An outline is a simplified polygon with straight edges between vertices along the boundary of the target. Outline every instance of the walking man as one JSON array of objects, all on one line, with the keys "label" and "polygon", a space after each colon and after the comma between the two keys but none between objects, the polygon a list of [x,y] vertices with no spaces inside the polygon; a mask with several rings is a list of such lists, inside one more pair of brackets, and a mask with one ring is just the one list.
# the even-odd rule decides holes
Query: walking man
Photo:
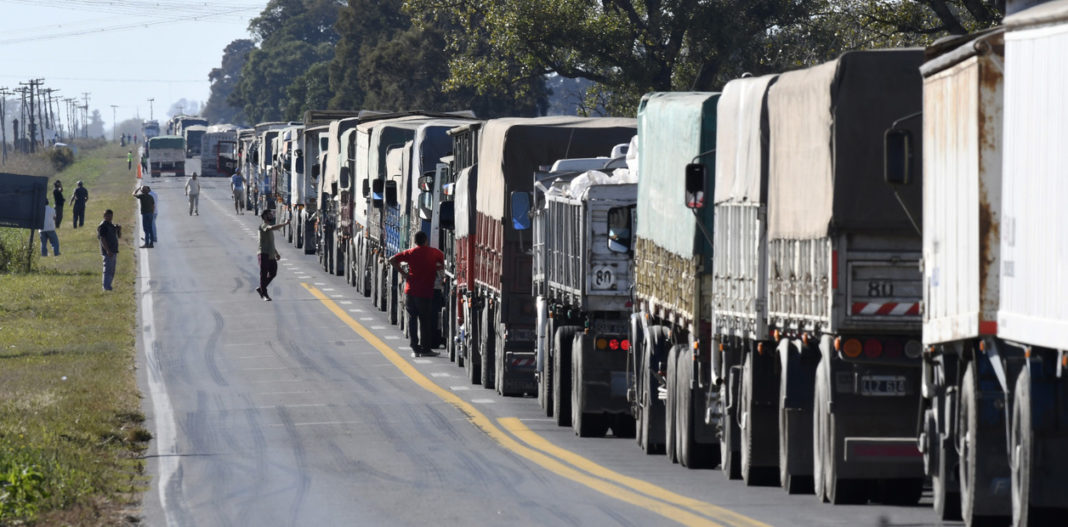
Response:
[{"label": "walking man", "polygon": [[155,239],[154,217],[155,209],[155,201],[149,193],[151,189],[147,186],[141,186],[134,190],[133,196],[140,201],[140,205],[143,229],[144,229],[144,244],[139,247],[143,248],[153,248]]},{"label": "walking man", "polygon": [[49,205],[47,199],[45,201],[45,215],[43,225],[39,232],[41,241],[41,253],[42,257],[47,257],[47,245],[50,241],[53,251],[53,256],[60,256],[59,242],[57,234],[55,231],[57,222],[55,209]]},{"label": "walking man", "polygon": [[265,302],[272,300],[267,291],[267,287],[277,274],[278,267],[277,262],[280,258],[274,243],[273,232],[287,225],[288,221],[279,225],[274,224],[275,218],[273,210],[267,209],[261,215],[262,222],[259,228],[258,261],[260,268],[260,286],[255,290]]},{"label": "walking man", "polygon": [[54,182],[53,197],[53,202],[55,205],[55,217],[56,229],[60,225],[63,215],[63,211],[66,201],[63,195],[63,187],[61,181],[57,180]]},{"label": "walking man", "polygon": [[[438,344],[438,330],[434,315],[434,290],[438,272],[444,269],[444,255],[438,249],[428,246],[428,239],[425,232],[420,231],[415,234],[415,247],[399,253],[390,258],[389,262],[391,266],[405,277],[405,308],[408,314],[408,327],[409,339],[413,357],[439,355],[434,349]],[[406,269],[400,264],[407,264]]]},{"label": "walking man", "polygon": [[74,192],[71,202],[73,206],[73,227],[76,228],[80,226],[84,226],[85,212],[85,207],[89,198],[87,189],[83,185],[83,181],[78,181],[76,190]]},{"label": "walking man", "polygon": [[243,202],[244,191],[243,193],[244,185],[243,178],[239,172],[235,172],[231,177],[231,186],[235,208],[235,212],[238,214],[242,214],[241,210]]},{"label": "walking man", "polygon": [[193,172],[191,178],[187,182],[185,186],[185,190],[189,203],[189,215],[199,215],[198,208],[198,200],[200,189],[200,183],[196,172]]},{"label": "walking man", "polygon": [[103,267],[102,286],[104,291],[112,291],[112,283],[115,272],[118,250],[119,227],[112,223],[113,215],[113,211],[109,209],[104,212],[103,220],[99,225],[97,229],[103,263]]}]

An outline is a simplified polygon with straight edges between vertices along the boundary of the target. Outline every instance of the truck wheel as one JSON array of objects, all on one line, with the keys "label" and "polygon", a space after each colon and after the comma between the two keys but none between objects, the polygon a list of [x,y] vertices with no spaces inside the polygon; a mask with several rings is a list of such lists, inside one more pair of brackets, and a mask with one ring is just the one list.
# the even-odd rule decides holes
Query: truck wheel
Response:
[{"label": "truck wheel", "polygon": [[766,421],[757,418],[754,392],[755,388],[755,373],[754,356],[751,351],[745,357],[742,368],[742,385],[739,390],[739,407],[737,411],[740,417],[739,421],[745,425],[740,427],[740,467],[741,477],[747,486],[773,486],[779,484],[779,475],[777,467],[757,466],[755,462],[755,451],[758,447],[757,438],[761,436],[774,433],[770,426],[762,430],[758,426]]},{"label": "truck wheel", "polygon": [[296,248],[303,249],[305,244],[304,235],[304,223],[303,214],[298,214],[297,225],[295,229],[296,233]]},{"label": "truck wheel", "polygon": [[354,259],[352,253],[351,244],[347,243],[346,242],[344,251],[345,257],[345,279],[347,284],[355,288]]},{"label": "truck wheel", "polygon": [[[503,397],[510,394],[506,393],[505,380],[505,364],[504,360],[505,356],[503,339],[503,335],[500,335],[495,332],[494,352],[494,386],[498,395]],[[501,326],[500,324],[495,320],[493,324],[495,329]]]},{"label": "truck wheel", "polygon": [[552,360],[552,412],[557,425],[563,427],[571,426],[572,413],[571,408],[570,385],[572,376],[571,371],[572,360],[571,356],[574,337],[580,330],[579,326],[563,326],[556,329],[554,336]]},{"label": "truck wheel", "polygon": [[343,276],[344,274],[345,256],[343,248],[344,242],[336,238],[334,239],[334,252],[333,271],[335,276]]},{"label": "truck wheel", "polygon": [[665,453],[670,462],[678,463],[677,450],[678,446],[676,430],[677,404],[677,364],[680,346],[672,346],[668,353],[666,372],[666,398],[664,406]]},{"label": "truck wheel", "polygon": [[481,382],[484,388],[489,389],[494,389],[495,371],[495,348],[496,328],[492,326],[492,309],[488,306],[481,309],[480,336]]},{"label": "truck wheel", "polygon": [[442,332],[445,336],[445,345],[450,362],[455,362],[459,365],[463,365],[459,362],[459,357],[457,353],[457,346],[455,340],[456,335],[455,326],[455,310],[456,302],[453,294],[451,292],[445,295],[446,305],[444,309],[444,319],[441,325]]},{"label": "truck wheel", "polygon": [[813,411],[813,461],[814,467],[813,484],[817,499],[835,504],[864,504],[868,498],[867,487],[869,482],[861,480],[848,480],[838,478],[838,455],[840,442],[836,428],[836,418],[830,410],[831,376],[830,365],[825,357],[817,367],[816,381]]},{"label": "truck wheel", "polygon": [[546,342],[541,367],[538,378],[538,404],[545,413],[547,417],[552,417],[552,382],[551,340],[555,335],[551,317],[545,323]]},{"label": "truck wheel", "polygon": [[693,352],[685,346],[680,345],[677,352],[676,373],[676,423],[677,455],[679,463],[683,466],[692,469],[714,467],[714,461],[720,459],[719,444],[701,444],[696,441],[696,412],[691,384],[694,377],[694,369]]},{"label": "truck wheel", "polygon": [[1015,384],[1011,433],[1010,457],[1012,500],[1012,527],[1025,527],[1042,524],[1041,520],[1036,517],[1036,511],[1032,507],[1030,501],[1033,486],[1033,440],[1034,432],[1032,424],[1030,359],[1022,369]]},{"label": "truck wheel", "polygon": [[937,410],[929,410],[925,426],[925,433],[927,434],[929,455],[935,456],[931,472],[933,507],[937,517],[943,521],[961,521],[960,498],[960,492],[949,490],[949,483],[957,474],[957,454],[954,448],[946,448],[940,436],[938,425],[938,419],[934,412],[946,411],[945,396],[939,396],[934,399]]},{"label": "truck wheel", "polygon": [[643,439],[640,431],[641,409],[639,405],[641,398],[643,379],[641,362],[643,354],[644,335],[638,314],[632,314],[629,318],[629,331],[628,335],[631,343],[631,348],[629,352],[627,368],[628,382],[628,401],[631,407],[631,417],[634,422],[636,443],[641,447]]},{"label": "truck wheel", "polygon": [[659,400],[658,394],[659,382],[656,376],[654,357],[667,355],[665,348],[669,345],[667,328],[663,326],[652,326],[646,336],[638,373],[641,377],[640,400],[640,416],[638,433],[640,437],[639,443],[646,455],[660,454],[664,453],[664,446],[661,442],[665,436],[664,430],[665,416],[664,404]]},{"label": "truck wheel", "polygon": [[481,365],[480,352],[478,344],[478,329],[475,321],[478,316],[477,310],[472,309],[467,309],[465,318],[466,334],[465,366],[468,374],[468,378],[471,384],[479,384],[481,381]]},{"label": "truck wheel", "polygon": [[738,429],[736,418],[736,409],[728,409],[726,402],[729,396],[729,381],[721,383],[720,390],[721,411],[720,432],[720,467],[728,480],[736,480],[741,478],[740,461],[741,456],[736,454],[733,450],[736,444],[740,444],[740,433]]},{"label": "truck wheel", "polygon": [[572,427],[576,435],[580,437],[602,437],[607,433],[608,423],[605,415],[599,412],[595,413],[584,413],[585,403],[585,397],[583,381],[583,360],[584,354],[589,353],[592,348],[591,337],[583,333],[576,333],[573,338],[571,353],[572,358],[571,365],[571,386],[570,395],[571,399]]},{"label": "truck wheel", "polygon": [[400,318],[399,311],[400,300],[398,295],[399,279],[399,273],[395,271],[387,263],[386,280],[387,304],[388,322],[392,325],[397,325]]},{"label": "truck wheel", "polygon": [[967,364],[961,387],[960,408],[958,414],[958,442],[961,502],[962,517],[966,525],[972,526],[1002,524],[1006,523],[1007,519],[997,516],[979,514],[980,507],[989,510],[989,503],[979,504],[990,497],[977,499],[978,489],[992,480],[995,475],[984,466],[983,456],[993,454],[993,449],[997,447],[995,436],[1000,432],[990,428],[984,429],[980,427],[979,390],[978,360],[983,360],[978,357]]}]

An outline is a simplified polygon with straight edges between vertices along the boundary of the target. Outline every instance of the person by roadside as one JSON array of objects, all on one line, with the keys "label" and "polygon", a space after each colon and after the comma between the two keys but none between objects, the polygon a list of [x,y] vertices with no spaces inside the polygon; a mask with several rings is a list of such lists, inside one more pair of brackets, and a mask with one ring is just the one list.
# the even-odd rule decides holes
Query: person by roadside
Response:
[{"label": "person by roadside", "polygon": [[142,225],[144,230],[144,244],[139,247],[143,248],[153,248],[155,239],[154,217],[155,209],[155,201],[150,194],[150,187],[146,186],[140,186],[134,190],[133,195],[140,203],[142,221]]},{"label": "person by roadside", "polygon": [[[389,260],[390,265],[405,277],[405,308],[408,315],[408,327],[409,339],[413,357],[439,355],[434,349],[438,343],[438,330],[434,318],[434,290],[438,272],[444,269],[444,254],[439,250],[428,245],[428,239],[425,232],[420,231],[415,234],[414,239],[416,246],[393,256]],[[400,264],[407,264],[406,269]]]},{"label": "person by roadside", "polygon": [[53,185],[53,202],[55,205],[55,218],[56,228],[58,228],[61,223],[63,216],[63,212],[66,201],[63,195],[63,190],[62,181],[56,180]]},{"label": "person by roadside", "polygon": [[158,217],[161,209],[161,202],[158,196],[154,190],[150,190],[149,194],[153,199],[154,203],[153,222],[153,244],[158,243],[159,225]]},{"label": "person by roadside", "polygon": [[274,243],[273,232],[283,227],[289,223],[274,224],[275,219],[274,210],[267,209],[261,215],[262,222],[259,228],[259,237],[257,258],[260,268],[260,286],[255,290],[265,302],[272,300],[267,291],[268,284],[276,277],[278,266],[277,261],[281,258]]},{"label": "person by roadside", "polygon": [[53,251],[53,256],[59,256],[60,252],[58,235],[55,231],[57,222],[55,209],[45,199],[45,215],[43,225],[39,232],[41,241],[41,257],[47,257],[47,244],[51,243]]},{"label": "person by roadside", "polygon": [[128,170],[132,170],[132,151],[128,149],[127,158],[128,166]]},{"label": "person by roadside", "polygon": [[118,239],[120,235],[120,227],[112,223],[113,215],[113,211],[110,208],[103,213],[103,220],[98,226],[97,230],[103,263],[102,278],[102,286],[104,291],[111,291],[116,267],[117,257],[119,249]]},{"label": "person by roadside", "polygon": [[243,205],[244,189],[244,185],[243,178],[238,171],[231,176],[231,186],[236,214],[242,214],[241,210]]},{"label": "person by roadside", "polygon": [[189,215],[199,215],[198,206],[198,201],[200,190],[200,183],[196,172],[193,172],[190,179],[187,182],[185,186],[185,192],[188,198],[189,204]]},{"label": "person by roadside", "polygon": [[89,198],[88,191],[84,186],[82,181],[78,181],[76,189],[73,194],[71,201],[73,208],[72,220],[74,229],[84,225],[86,204]]}]

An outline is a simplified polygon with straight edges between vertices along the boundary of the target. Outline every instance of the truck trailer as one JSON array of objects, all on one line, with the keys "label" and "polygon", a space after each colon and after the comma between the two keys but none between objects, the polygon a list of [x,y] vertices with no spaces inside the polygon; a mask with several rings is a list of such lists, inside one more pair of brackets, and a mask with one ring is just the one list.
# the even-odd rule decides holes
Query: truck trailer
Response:
[{"label": "truck trailer", "polygon": [[148,160],[148,167],[152,177],[158,177],[165,174],[184,177],[185,155],[185,140],[179,136],[155,136],[146,141],[144,153]]}]

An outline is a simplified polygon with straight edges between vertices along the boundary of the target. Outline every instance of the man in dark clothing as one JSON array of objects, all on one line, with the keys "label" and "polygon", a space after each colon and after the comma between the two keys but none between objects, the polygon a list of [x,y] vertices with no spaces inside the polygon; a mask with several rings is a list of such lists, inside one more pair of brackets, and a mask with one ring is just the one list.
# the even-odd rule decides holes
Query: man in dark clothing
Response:
[{"label": "man in dark clothing", "polygon": [[119,227],[112,223],[113,215],[113,210],[107,209],[103,216],[103,220],[99,225],[97,229],[103,263],[103,272],[102,285],[104,291],[111,291],[119,247],[118,241],[119,235]]},{"label": "man in dark clothing", "polygon": [[140,205],[143,229],[145,234],[144,243],[140,248],[153,248],[155,240],[155,228],[154,224],[155,206],[154,198],[149,194],[151,189],[147,186],[142,186],[134,190],[133,196],[140,201]]},{"label": "man in dark clothing", "polygon": [[55,218],[56,228],[58,229],[62,220],[64,207],[66,201],[63,195],[63,189],[61,181],[57,180],[54,183],[53,196],[53,200],[55,211]]},{"label": "man in dark clothing", "polygon": [[260,268],[260,286],[255,290],[265,302],[272,300],[267,291],[267,287],[277,274],[277,262],[280,258],[274,242],[273,231],[282,228],[290,222],[274,225],[275,218],[273,210],[267,209],[261,215],[262,222],[259,227],[258,250],[257,258]]},{"label": "man in dark clothing", "polygon": [[89,198],[87,189],[83,185],[83,181],[78,181],[76,190],[75,190],[71,201],[73,206],[73,227],[76,228],[80,226],[84,226],[85,210],[86,203]]},{"label": "man in dark clothing", "polygon": [[[427,235],[419,230],[414,239],[416,246],[393,256],[389,261],[390,265],[405,277],[406,310],[408,314],[408,332],[413,357],[439,355],[434,349],[438,342],[437,325],[434,319],[434,300],[435,284],[438,272],[444,269],[444,256],[442,252],[427,245]],[[407,264],[406,269],[400,264]]]}]

